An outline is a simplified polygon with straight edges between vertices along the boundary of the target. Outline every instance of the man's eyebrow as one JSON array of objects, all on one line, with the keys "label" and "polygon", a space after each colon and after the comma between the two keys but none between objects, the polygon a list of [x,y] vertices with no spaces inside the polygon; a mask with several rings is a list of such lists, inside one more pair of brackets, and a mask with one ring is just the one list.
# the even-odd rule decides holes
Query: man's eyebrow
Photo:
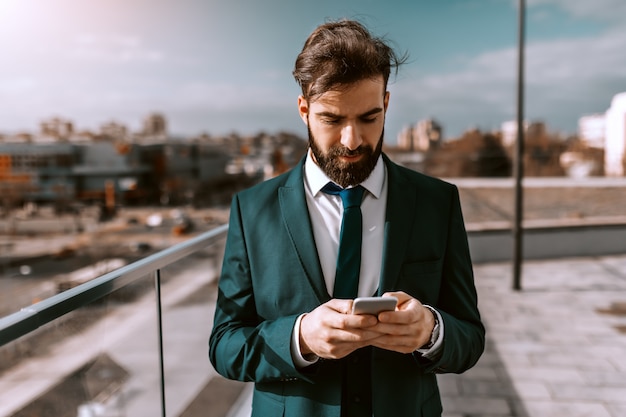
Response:
[{"label": "man's eyebrow", "polygon": [[[319,111],[321,112],[316,112],[316,115],[320,117],[325,117],[337,119],[343,119],[347,116],[340,115],[329,111]],[[372,115],[377,114],[383,111],[384,110],[380,107],[376,107],[358,116],[360,118],[372,116]]]},{"label": "man's eyebrow", "polygon": [[319,111],[321,112],[316,112],[316,115],[322,117],[338,119],[345,118],[345,116],[341,116],[335,113],[328,111]]},{"label": "man's eyebrow", "polygon": [[366,117],[371,116],[375,114],[379,113],[383,111],[383,108],[379,107],[376,107],[360,115],[359,117]]}]

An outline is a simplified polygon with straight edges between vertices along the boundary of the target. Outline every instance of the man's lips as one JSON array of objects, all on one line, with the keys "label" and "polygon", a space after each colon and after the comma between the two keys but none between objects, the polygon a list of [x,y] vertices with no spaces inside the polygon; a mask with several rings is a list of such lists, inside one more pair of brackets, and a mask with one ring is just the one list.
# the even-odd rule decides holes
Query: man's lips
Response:
[{"label": "man's lips", "polygon": [[361,159],[363,155],[362,153],[358,153],[360,154],[348,155],[340,155],[339,158],[344,161],[348,162],[352,162],[357,161]]}]

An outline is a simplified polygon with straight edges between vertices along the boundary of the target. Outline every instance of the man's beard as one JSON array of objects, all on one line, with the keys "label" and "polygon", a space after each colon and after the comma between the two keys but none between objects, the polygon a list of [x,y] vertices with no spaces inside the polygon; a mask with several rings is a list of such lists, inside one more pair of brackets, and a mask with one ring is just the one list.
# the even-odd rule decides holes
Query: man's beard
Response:
[{"label": "man's beard", "polygon": [[[318,147],[310,129],[308,127],[309,145],[318,165],[327,176],[334,182],[344,188],[360,184],[368,178],[375,167],[382,150],[382,146],[384,134],[384,128],[375,149],[367,144],[363,144],[354,150],[350,150],[339,143],[334,145],[325,153]],[[343,162],[338,158],[342,156],[354,156],[362,154],[361,159],[355,162]]]}]

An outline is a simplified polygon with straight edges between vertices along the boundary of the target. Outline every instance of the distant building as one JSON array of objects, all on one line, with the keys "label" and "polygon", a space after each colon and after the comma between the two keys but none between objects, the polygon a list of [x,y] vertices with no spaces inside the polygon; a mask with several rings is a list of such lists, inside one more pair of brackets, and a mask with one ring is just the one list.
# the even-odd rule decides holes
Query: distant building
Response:
[{"label": "distant building", "polygon": [[[164,115],[152,114],[144,119],[143,129],[132,133],[122,124],[111,122],[101,125],[99,132],[75,131],[72,122],[57,118],[44,121],[39,132],[34,135],[27,133],[0,136],[0,208],[10,209],[25,203],[40,203],[66,207],[71,202],[102,204],[113,207],[119,204],[182,204],[229,203],[233,192],[263,179],[263,173],[273,177],[294,165],[305,154],[308,142],[287,132],[275,135],[261,134],[244,138],[235,134],[222,138],[212,138],[207,133],[191,139],[170,137],[167,132],[167,123]],[[233,161],[239,161],[240,169],[232,173]]]},{"label": "distant building", "polygon": [[77,151],[72,145],[65,143],[40,143],[36,144],[13,142],[0,144],[0,199],[4,199],[10,194],[12,198],[18,201],[26,200],[33,201],[49,200],[74,196],[75,190],[75,185],[73,180],[72,169],[77,158]]},{"label": "distant building", "polygon": [[579,119],[578,127],[578,131],[580,139],[585,145],[594,148],[601,149],[605,149],[606,123],[606,114],[595,114],[593,115],[584,116]]},{"label": "distant building", "polygon": [[397,147],[401,149],[407,150],[411,150],[413,146],[412,131],[412,126],[404,126],[398,134],[397,139]]},{"label": "distant building", "polygon": [[56,117],[51,119],[42,121],[40,124],[40,136],[43,141],[49,141],[51,142],[68,140],[73,135],[74,131],[73,122]]},{"label": "distant building", "polygon": [[101,125],[100,130],[100,134],[105,137],[111,139],[121,141],[126,141],[129,136],[128,128],[124,125],[114,121],[110,121]]},{"label": "distant building", "polygon": [[141,135],[146,138],[157,140],[164,140],[168,138],[167,129],[167,124],[165,116],[159,113],[152,113],[147,116],[144,120],[143,125],[143,129]]},{"label": "distant building", "polygon": [[8,135],[3,136],[1,142],[4,143],[31,143],[34,141],[34,137],[31,133],[23,132],[19,132],[19,133]]},{"label": "distant building", "polygon": [[624,168],[626,156],[625,152],[626,146],[626,91],[613,97],[610,108],[606,111],[606,131],[605,154],[605,172],[607,176],[625,176]]},{"label": "distant building", "polygon": [[116,199],[126,203],[143,197],[147,199],[148,182],[154,175],[150,165],[141,162],[141,157],[144,147],[135,146],[126,144],[116,144],[110,141],[101,141],[88,144],[77,145],[77,155],[76,162],[72,168],[72,178],[76,188],[75,199],[87,202],[102,201],[109,186]]},{"label": "distant building", "polygon": [[443,126],[433,119],[426,119],[420,121],[414,126],[405,127],[398,136],[397,145],[400,149],[418,152],[424,152],[433,147],[437,147],[441,144],[443,137]]},{"label": "distant building", "polygon": [[[511,147],[515,144],[517,140],[518,130],[518,124],[516,120],[512,120],[510,121],[506,121],[501,124],[502,139],[502,143],[504,147]],[[525,133],[529,128],[529,123],[524,121],[523,126]]]}]

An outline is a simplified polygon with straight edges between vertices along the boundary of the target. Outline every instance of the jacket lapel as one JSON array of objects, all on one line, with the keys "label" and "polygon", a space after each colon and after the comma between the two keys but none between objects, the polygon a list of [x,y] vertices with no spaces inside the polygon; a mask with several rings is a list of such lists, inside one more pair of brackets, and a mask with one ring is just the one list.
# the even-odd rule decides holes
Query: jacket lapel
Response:
[{"label": "jacket lapel", "polygon": [[395,164],[383,155],[386,164],[388,176],[388,190],[383,250],[383,257],[381,269],[381,280],[378,291],[380,296],[387,291],[397,291],[397,285],[404,256],[409,241],[416,210],[416,194],[412,185],[401,173]]},{"label": "jacket lapel", "polygon": [[327,302],[330,298],[324,280],[313,235],[306,199],[303,179],[304,159],[292,170],[284,186],[279,188],[279,201],[282,217],[292,243],[305,273],[320,302]]}]

